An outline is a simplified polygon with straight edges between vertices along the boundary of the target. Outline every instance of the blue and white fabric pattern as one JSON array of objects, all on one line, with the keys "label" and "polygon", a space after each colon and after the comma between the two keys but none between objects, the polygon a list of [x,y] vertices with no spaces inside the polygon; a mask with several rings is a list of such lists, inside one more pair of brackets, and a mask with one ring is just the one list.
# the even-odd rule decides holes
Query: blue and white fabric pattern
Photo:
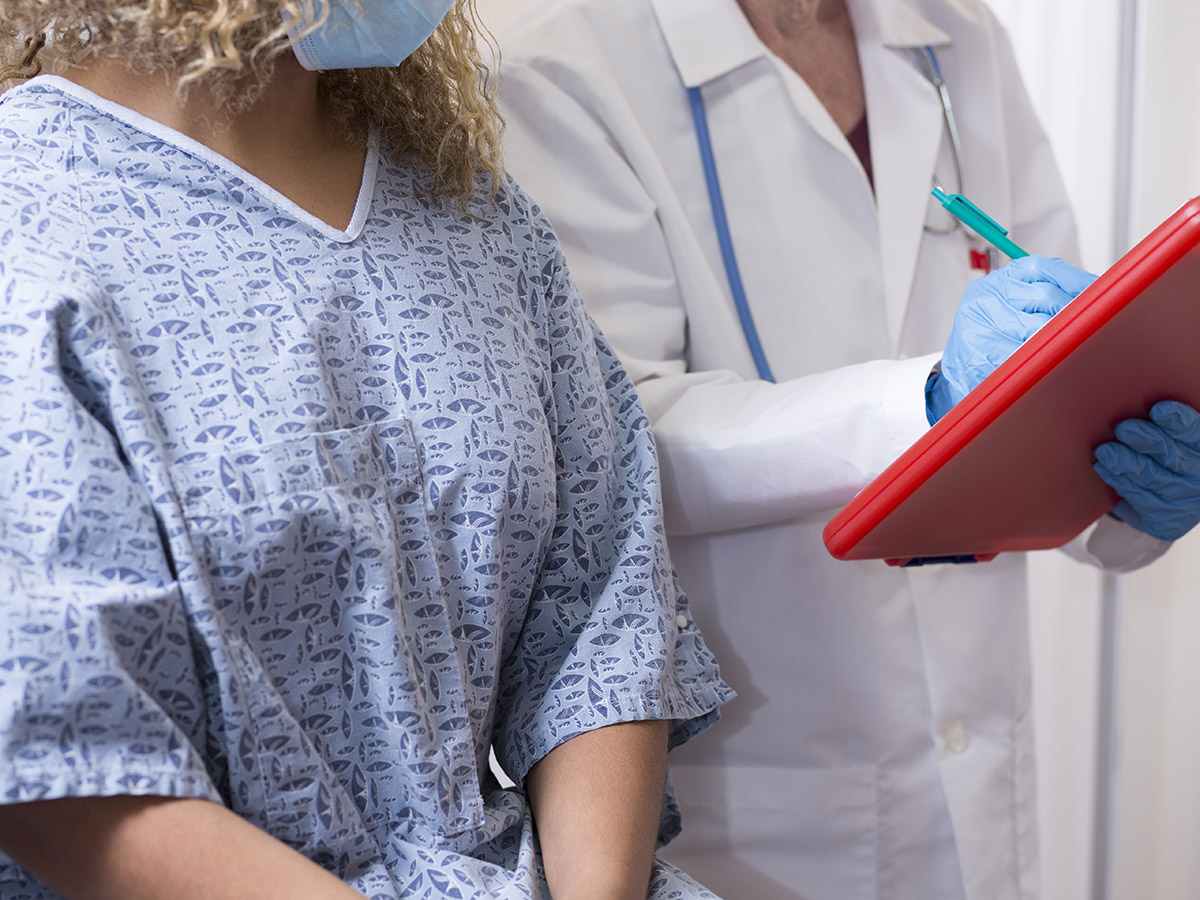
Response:
[{"label": "blue and white fabric pattern", "polygon": [[[510,181],[491,204],[483,190],[469,213],[426,201],[427,177],[371,151],[356,212],[346,232],[333,229],[203,146],[57,77],[38,77],[0,99],[0,766],[2,802],[126,793],[195,797],[218,801],[330,869],[369,898],[544,897],[528,809],[520,790],[500,791],[487,770],[489,745],[519,785],[537,759],[574,734],[622,720],[670,718],[674,744],[703,730],[729,692],[693,623],[666,555],[652,436],[632,385],[582,309],[547,221]],[[0,856],[0,899],[33,900],[56,895]],[[679,873],[658,868],[656,897],[710,896]]]}]

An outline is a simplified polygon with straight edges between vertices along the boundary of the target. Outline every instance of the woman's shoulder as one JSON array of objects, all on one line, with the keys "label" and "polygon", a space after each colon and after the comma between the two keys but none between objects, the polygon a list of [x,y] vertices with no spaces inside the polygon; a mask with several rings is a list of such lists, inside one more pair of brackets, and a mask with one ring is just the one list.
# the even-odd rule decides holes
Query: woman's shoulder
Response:
[{"label": "woman's shoulder", "polygon": [[18,197],[31,198],[69,181],[74,139],[69,98],[46,88],[36,79],[11,89],[0,98],[0,190]]},{"label": "woman's shoulder", "polygon": [[13,180],[13,169],[19,169],[36,184],[46,180],[69,179],[80,138],[77,119],[80,108],[79,102],[62,88],[68,83],[62,77],[40,76],[9,89],[0,96],[0,172],[8,180]]},{"label": "woman's shoulder", "polygon": [[503,225],[503,233],[512,235],[517,238],[522,249],[526,251],[528,264],[534,277],[549,278],[565,266],[559,241],[552,223],[534,199],[526,192],[512,175],[506,172],[496,193],[493,205]]},{"label": "woman's shoulder", "polygon": [[7,272],[16,265],[27,272],[48,274],[42,263],[61,269],[64,261],[82,254],[83,242],[81,225],[84,215],[76,171],[78,161],[86,156],[87,150],[81,147],[72,120],[72,99],[36,79],[8,91],[0,99],[0,217],[7,235],[0,248],[0,257]]},{"label": "woman's shoulder", "polygon": [[474,193],[462,203],[456,198],[434,197],[432,176],[418,163],[393,163],[377,209],[383,222],[416,224],[438,243],[447,245],[460,253],[472,252],[500,254],[509,261],[528,252],[540,257],[557,251],[557,240],[546,216],[510,173],[504,171],[498,180],[482,169],[476,176]]}]

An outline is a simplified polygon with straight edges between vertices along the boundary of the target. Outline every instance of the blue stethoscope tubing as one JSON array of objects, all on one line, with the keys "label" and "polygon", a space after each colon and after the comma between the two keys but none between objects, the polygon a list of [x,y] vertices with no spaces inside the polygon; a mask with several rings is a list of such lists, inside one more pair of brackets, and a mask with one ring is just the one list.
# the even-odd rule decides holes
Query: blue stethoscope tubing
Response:
[{"label": "blue stethoscope tubing", "polygon": [[[703,99],[699,87],[688,87],[687,91],[707,187],[712,215],[728,281],[739,320],[759,378],[772,383],[776,381],[766,357],[746,296],[733,244],[715,162]],[[931,79],[940,96],[949,129],[957,167],[961,167],[957,131],[945,84],[936,55],[932,47],[926,46],[923,51],[932,75]]]},{"label": "blue stethoscope tubing", "polygon": [[738,316],[759,376],[763,380],[774,383],[775,380],[759,338],[754,320],[748,304],[730,232],[710,137],[704,103],[699,87],[689,87],[688,92],[715,227],[727,277]]}]

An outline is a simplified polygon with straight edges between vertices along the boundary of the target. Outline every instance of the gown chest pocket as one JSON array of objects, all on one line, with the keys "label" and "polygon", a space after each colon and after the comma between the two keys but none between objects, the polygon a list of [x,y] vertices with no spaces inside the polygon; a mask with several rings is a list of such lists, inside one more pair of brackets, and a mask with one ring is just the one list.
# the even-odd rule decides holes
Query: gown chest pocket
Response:
[{"label": "gown chest pocket", "polygon": [[454,833],[473,827],[480,813],[472,740],[468,727],[459,660],[428,523],[419,458],[408,420],[398,420],[300,437],[261,446],[227,448],[186,460],[171,472],[183,509],[193,563],[180,579],[200,613],[197,626],[216,650],[215,667],[228,671],[221,698],[233,792],[251,819],[261,812],[271,833],[327,820],[339,797],[348,798],[365,828],[409,835]]}]

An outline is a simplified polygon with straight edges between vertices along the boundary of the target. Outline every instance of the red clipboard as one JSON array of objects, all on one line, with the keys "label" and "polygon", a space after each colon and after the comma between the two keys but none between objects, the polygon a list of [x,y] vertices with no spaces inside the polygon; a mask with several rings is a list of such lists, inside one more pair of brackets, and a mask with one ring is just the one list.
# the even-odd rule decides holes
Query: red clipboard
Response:
[{"label": "red clipboard", "polygon": [[1129,417],[1145,417],[1153,403],[1172,398],[1200,408],[1200,196],[1184,205],[1061,311],[839,512],[824,529],[825,546],[838,560],[884,559],[891,565],[987,560],[1002,552],[1053,548],[1071,540],[1114,505],[1118,497],[1092,470],[1094,447],[1112,438],[1114,425]]}]

